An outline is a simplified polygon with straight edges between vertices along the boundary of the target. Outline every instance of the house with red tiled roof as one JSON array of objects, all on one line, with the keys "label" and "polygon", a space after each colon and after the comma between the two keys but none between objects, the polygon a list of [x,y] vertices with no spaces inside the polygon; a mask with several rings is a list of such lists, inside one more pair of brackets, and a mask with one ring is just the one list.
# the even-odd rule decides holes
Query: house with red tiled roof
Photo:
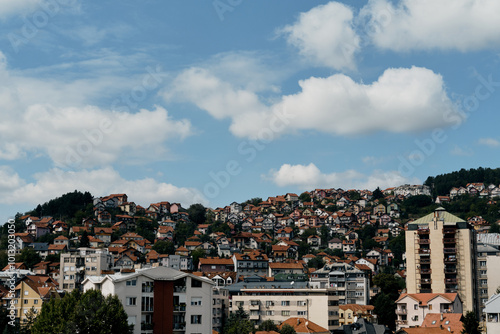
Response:
[{"label": "house with red tiled roof", "polygon": [[306,273],[306,271],[303,263],[295,262],[270,262],[269,265],[269,270],[267,276],[272,277],[279,274],[289,274],[298,275]]},{"label": "house with red tiled roof", "polygon": [[402,293],[396,302],[397,307],[396,309],[397,319],[396,323],[397,329],[410,327],[421,326],[427,314],[456,313],[463,313],[463,307],[461,299],[457,293],[426,293],[412,294]]},{"label": "house with red tiled roof", "polygon": [[345,304],[343,305],[339,305],[339,326],[355,323],[356,319],[363,318],[371,322],[373,321],[374,316],[373,312],[375,306],[371,305]]},{"label": "house with red tiled roof", "polygon": [[283,326],[288,325],[292,326],[297,334],[304,334],[308,333],[321,334],[330,334],[329,330],[325,328],[320,326],[313,322],[305,318],[294,317],[286,320],[281,323],[278,327],[281,330]]},{"label": "house with red tiled roof", "polygon": [[48,254],[57,254],[64,253],[68,251],[68,246],[65,244],[50,244],[48,247]]}]

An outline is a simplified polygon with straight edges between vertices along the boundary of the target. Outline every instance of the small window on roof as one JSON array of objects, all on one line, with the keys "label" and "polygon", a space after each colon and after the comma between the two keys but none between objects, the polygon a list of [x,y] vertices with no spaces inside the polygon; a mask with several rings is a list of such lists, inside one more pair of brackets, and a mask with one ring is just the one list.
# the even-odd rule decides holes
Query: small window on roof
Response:
[{"label": "small window on roof", "polygon": [[434,320],[433,322],[432,320],[432,325],[435,325],[436,324],[436,320]]},{"label": "small window on roof", "polygon": [[445,320],[445,325],[448,325],[450,321],[448,319],[446,322]]}]

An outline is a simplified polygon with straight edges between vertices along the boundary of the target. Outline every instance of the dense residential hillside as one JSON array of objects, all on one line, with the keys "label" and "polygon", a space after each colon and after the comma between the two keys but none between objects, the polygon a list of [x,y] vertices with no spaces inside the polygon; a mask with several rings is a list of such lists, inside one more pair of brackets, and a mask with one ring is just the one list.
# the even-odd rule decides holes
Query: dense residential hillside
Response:
[{"label": "dense residential hillside", "polygon": [[423,184],[433,188],[433,195],[436,196],[447,195],[453,187],[464,187],[470,183],[478,183],[493,184],[497,186],[500,184],[500,168],[493,169],[480,167],[479,168],[467,170],[463,169],[449,173],[439,175],[434,177],[430,176],[427,179]]}]

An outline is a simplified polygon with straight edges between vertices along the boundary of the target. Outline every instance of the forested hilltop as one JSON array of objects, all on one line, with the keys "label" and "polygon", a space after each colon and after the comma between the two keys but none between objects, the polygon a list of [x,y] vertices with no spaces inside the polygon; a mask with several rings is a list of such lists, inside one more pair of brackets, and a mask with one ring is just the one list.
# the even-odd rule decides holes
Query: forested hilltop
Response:
[{"label": "forested hilltop", "polygon": [[453,187],[464,187],[470,183],[483,183],[487,185],[492,184],[499,186],[500,184],[500,168],[494,169],[480,167],[476,169],[468,169],[470,170],[463,169],[449,173],[443,174],[433,177],[429,176],[423,184],[433,188],[433,196],[439,196],[448,195]]}]

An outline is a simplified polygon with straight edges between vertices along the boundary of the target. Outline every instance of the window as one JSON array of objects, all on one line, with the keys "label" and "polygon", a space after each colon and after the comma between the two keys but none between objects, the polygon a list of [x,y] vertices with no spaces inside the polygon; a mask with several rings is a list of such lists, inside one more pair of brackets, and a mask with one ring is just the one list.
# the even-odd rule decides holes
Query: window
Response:
[{"label": "window", "polygon": [[297,314],[299,316],[306,316],[307,315],[307,311],[298,311]]},{"label": "window", "polygon": [[201,306],[202,304],[202,298],[200,297],[192,297],[191,300],[191,305],[194,306]]},{"label": "window", "polygon": [[272,301],[266,301],[266,307],[274,306],[274,302]]},{"label": "window", "polygon": [[29,293],[29,291],[24,291],[24,295],[28,295]]},{"label": "window", "polygon": [[137,280],[128,280],[127,282],[126,280],[126,285],[129,286],[136,286],[137,282]]},{"label": "window", "polygon": [[418,310],[418,304],[414,304],[414,310]]},{"label": "window", "polygon": [[274,315],[274,311],[272,311],[268,310],[267,312],[266,310],[266,316],[273,316]]},{"label": "window", "polygon": [[202,287],[202,282],[196,279],[191,278],[191,287],[195,288],[199,288]]},{"label": "window", "polygon": [[34,301],[34,304],[38,304],[38,300],[36,298]]},{"label": "window", "polygon": [[281,311],[281,315],[284,316],[289,316],[290,315],[290,311],[286,310],[287,311],[283,310],[285,311]]},{"label": "window", "polygon": [[153,310],[153,297],[142,297],[142,301],[141,308],[143,312],[152,312]]},{"label": "window", "polygon": [[150,282],[143,282],[142,285],[142,292],[145,293],[149,293],[153,292],[153,288],[154,282],[152,281],[148,281]]},{"label": "window", "polygon": [[24,304],[28,304],[28,300],[26,298],[24,301]]},{"label": "window", "polygon": [[135,306],[136,304],[136,299],[138,298],[134,297],[126,297],[126,305],[129,306]]},{"label": "window", "polygon": [[306,306],[306,301],[297,301],[297,306]]},{"label": "window", "polygon": [[191,324],[201,324],[202,315],[191,315]]},{"label": "window", "polygon": [[479,265],[482,267],[485,267],[486,265],[486,261],[479,261]]},{"label": "window", "polygon": [[429,304],[429,310],[432,310],[432,304]]},{"label": "window", "polygon": [[281,301],[281,306],[290,306],[290,301]]}]

